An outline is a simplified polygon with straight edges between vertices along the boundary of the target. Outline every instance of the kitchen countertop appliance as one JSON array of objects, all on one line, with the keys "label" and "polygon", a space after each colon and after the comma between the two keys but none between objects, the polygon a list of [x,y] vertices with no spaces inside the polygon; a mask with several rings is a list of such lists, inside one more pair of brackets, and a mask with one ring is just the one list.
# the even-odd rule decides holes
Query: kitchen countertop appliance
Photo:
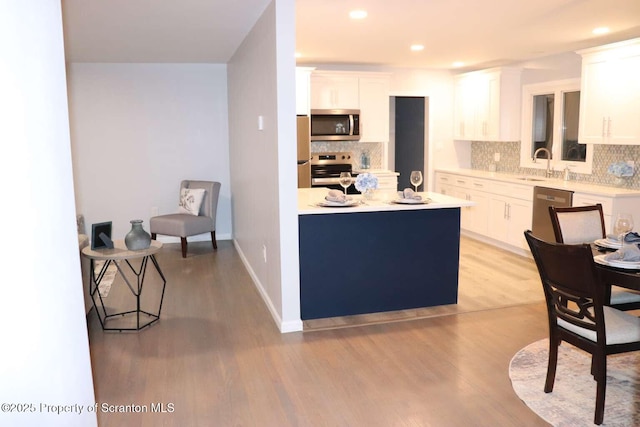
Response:
[{"label": "kitchen countertop appliance", "polygon": [[[325,187],[345,191],[339,184],[339,177],[341,172],[350,172],[355,181],[357,174],[353,172],[353,153],[349,152],[323,152],[312,154],[310,162],[311,166],[311,187]],[[358,192],[353,184],[347,188],[347,194],[358,194]]]},{"label": "kitchen countertop appliance", "polygon": [[312,141],[356,141],[360,139],[360,110],[348,109],[311,109],[310,124],[311,128],[310,135]]},{"label": "kitchen countertop appliance", "polygon": [[549,206],[564,207],[571,207],[572,203],[573,191],[550,188],[544,187],[534,186],[533,203],[532,228],[532,234],[542,240],[549,242],[555,242],[555,236],[549,211]]}]

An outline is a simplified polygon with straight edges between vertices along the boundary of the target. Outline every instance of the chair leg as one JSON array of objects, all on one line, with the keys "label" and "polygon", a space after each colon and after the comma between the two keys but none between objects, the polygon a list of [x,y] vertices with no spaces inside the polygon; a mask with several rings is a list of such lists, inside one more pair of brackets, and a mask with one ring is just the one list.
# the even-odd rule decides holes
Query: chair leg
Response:
[{"label": "chair leg", "polygon": [[549,341],[549,355],[548,362],[547,373],[544,390],[545,393],[549,393],[553,391],[554,384],[555,380],[556,370],[557,364],[558,350],[559,343],[555,336],[550,336]]},{"label": "chair leg", "polygon": [[597,382],[596,401],[594,420],[594,424],[600,425],[603,421],[605,404],[606,382],[606,376],[607,368],[606,355],[603,355],[597,358],[595,378]]},{"label": "chair leg", "polygon": [[211,232],[212,243],[214,251],[215,250],[217,250],[217,246],[215,230]]},{"label": "chair leg", "polygon": [[181,237],[181,243],[182,257],[185,258],[186,258],[187,250],[187,241],[186,237]]}]

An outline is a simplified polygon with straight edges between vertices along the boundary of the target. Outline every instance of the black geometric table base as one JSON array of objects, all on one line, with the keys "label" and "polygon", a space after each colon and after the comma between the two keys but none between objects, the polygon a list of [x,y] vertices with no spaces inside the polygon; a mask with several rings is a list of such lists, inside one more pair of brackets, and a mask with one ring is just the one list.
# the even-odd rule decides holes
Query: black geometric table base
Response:
[{"label": "black geometric table base", "polygon": [[[160,268],[154,254],[142,257],[140,267],[137,271],[128,259],[121,259],[129,268],[128,270],[135,275],[136,279],[134,287],[125,273],[127,270],[121,266],[122,262],[118,263],[115,259],[106,259],[97,276],[95,272],[94,258],[90,259],[90,294],[97,314],[103,330],[108,331],[138,331],[147,327],[153,324],[159,320],[166,286],[166,280]],[[136,299],[136,309],[127,311],[112,313],[108,313],[103,298],[98,289],[111,262],[114,263],[120,275],[123,279]],[[156,314],[141,309],[141,298],[148,262],[150,259],[163,282],[161,295],[158,310]],[[107,327],[107,321],[126,316],[135,316],[136,320],[136,327]],[[99,298],[96,300],[96,293]]]}]

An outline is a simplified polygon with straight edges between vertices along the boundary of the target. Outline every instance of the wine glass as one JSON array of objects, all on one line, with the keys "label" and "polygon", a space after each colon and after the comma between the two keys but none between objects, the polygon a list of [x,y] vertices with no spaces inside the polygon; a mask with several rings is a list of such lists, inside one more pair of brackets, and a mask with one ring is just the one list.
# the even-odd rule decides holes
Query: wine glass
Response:
[{"label": "wine glass", "polygon": [[627,233],[631,232],[634,225],[632,215],[628,213],[617,213],[616,220],[614,224],[614,234],[619,236],[620,241],[622,246],[624,243],[624,239]]},{"label": "wine glass", "polygon": [[339,183],[344,189],[345,196],[347,193],[347,188],[351,185],[352,181],[351,173],[349,172],[341,172],[340,175],[339,179]]},{"label": "wine glass", "polygon": [[411,183],[415,188],[416,193],[417,191],[418,186],[422,184],[423,180],[422,174],[421,171],[412,171],[410,175],[410,181]]}]

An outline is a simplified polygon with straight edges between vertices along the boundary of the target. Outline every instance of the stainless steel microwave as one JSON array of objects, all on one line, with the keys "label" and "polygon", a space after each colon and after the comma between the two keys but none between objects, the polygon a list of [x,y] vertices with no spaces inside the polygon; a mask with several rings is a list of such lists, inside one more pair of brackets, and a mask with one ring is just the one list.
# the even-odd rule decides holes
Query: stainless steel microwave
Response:
[{"label": "stainless steel microwave", "polygon": [[343,140],[356,141],[360,139],[360,110],[344,109],[312,109],[310,122],[310,136],[312,141],[330,141]]}]

